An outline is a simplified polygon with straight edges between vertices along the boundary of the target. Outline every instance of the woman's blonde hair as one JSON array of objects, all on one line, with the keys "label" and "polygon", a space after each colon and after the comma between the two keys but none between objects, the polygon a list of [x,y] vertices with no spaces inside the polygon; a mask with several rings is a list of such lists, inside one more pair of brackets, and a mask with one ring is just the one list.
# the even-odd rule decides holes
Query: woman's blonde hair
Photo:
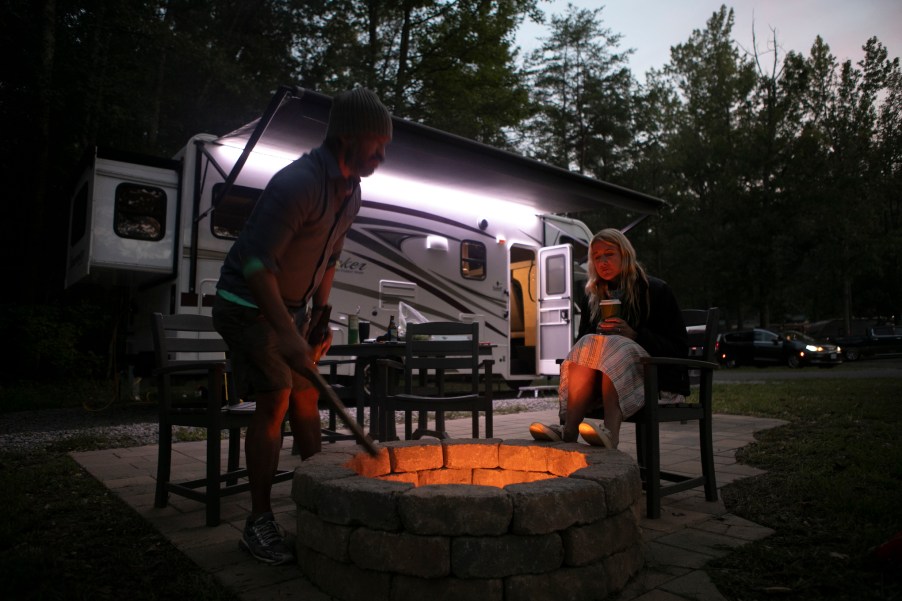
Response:
[{"label": "woman's blonde hair", "polygon": [[[643,315],[647,316],[650,310],[647,292],[640,300],[640,289],[647,291],[648,283],[646,272],[637,259],[635,250],[631,243],[621,231],[613,228],[608,228],[597,232],[590,242],[590,249],[587,270],[588,279],[585,290],[588,296],[592,320],[597,319],[600,313],[600,300],[613,298],[607,282],[599,277],[593,264],[591,246],[597,242],[603,242],[617,246],[621,255],[621,270],[618,291],[622,309],[621,318],[635,325]],[[640,308],[640,304],[644,299],[644,306]]]}]

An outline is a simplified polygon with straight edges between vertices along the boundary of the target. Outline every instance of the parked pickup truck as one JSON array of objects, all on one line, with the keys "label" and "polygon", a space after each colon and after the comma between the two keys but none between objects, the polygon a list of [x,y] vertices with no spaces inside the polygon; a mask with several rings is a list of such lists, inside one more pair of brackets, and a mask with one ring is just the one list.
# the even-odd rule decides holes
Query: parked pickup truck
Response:
[{"label": "parked pickup truck", "polygon": [[867,328],[865,336],[852,336],[831,338],[830,340],[842,348],[845,359],[849,361],[854,361],[864,357],[878,357],[902,355],[902,327],[897,327],[891,326],[879,326]]}]

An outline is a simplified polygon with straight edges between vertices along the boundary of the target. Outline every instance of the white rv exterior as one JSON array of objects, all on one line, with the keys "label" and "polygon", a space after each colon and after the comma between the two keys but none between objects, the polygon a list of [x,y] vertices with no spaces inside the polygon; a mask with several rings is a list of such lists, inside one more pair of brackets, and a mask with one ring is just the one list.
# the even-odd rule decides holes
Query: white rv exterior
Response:
[{"label": "white rv exterior", "polygon": [[[371,338],[382,334],[402,301],[430,320],[479,321],[482,340],[492,343],[495,371],[514,384],[557,373],[556,357],[571,344],[574,331],[572,257],[584,257],[591,233],[582,222],[550,213],[556,207],[579,207],[578,201],[554,199],[554,192],[572,196],[600,183],[564,172],[518,157],[395,118],[395,138],[379,171],[362,182],[362,209],[345,242],[331,296],[334,343],[345,342],[349,314],[371,322]],[[226,136],[197,135],[171,160],[116,156],[98,151],[86,167],[72,198],[66,287],[85,279],[128,288],[132,300],[126,356],[140,365],[152,350],[149,313],[209,313],[224,258],[271,175],[321,141],[330,105],[326,97],[308,92],[276,98],[262,120]],[[638,212],[653,212],[662,201],[608,185],[615,200],[634,204]]]}]

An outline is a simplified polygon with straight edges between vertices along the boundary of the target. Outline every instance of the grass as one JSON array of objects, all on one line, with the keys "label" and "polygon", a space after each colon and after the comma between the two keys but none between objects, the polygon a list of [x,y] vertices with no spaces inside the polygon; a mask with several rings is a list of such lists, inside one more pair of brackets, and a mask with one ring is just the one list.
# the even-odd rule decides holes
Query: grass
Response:
[{"label": "grass", "polygon": [[[722,490],[729,511],[776,531],[771,537],[744,546],[705,567],[724,597],[734,601],[766,599],[818,600],[822,599],[879,600],[902,599],[902,569],[875,561],[872,550],[902,529],[902,433],[898,408],[902,387],[899,380],[829,379],[716,385],[716,412],[781,418],[789,424],[763,433],[739,454],[742,462],[767,470],[767,474],[734,482]],[[0,500],[6,516],[0,524],[0,588],[8,599],[160,599],[235,600],[235,596],[178,551],[135,512],[87,474],[67,455],[69,451],[127,446],[130,441],[87,436],[60,443],[45,452],[22,454],[0,452]],[[10,389],[0,390],[0,412],[23,406],[23,399],[40,397],[46,406],[79,406],[90,402],[91,392],[109,388],[45,387],[36,384],[26,387],[21,395]],[[47,402],[48,390],[61,392],[56,404]]]},{"label": "grass", "polygon": [[6,599],[27,600],[75,599],[105,600],[110,599],[149,600],[190,599],[204,601],[237,601],[238,597],[180,552],[121,500],[91,477],[66,454],[70,449],[103,448],[119,442],[90,438],[71,440],[47,451],[25,454],[0,453],[0,504],[5,512],[0,528],[0,587]]},{"label": "grass", "polygon": [[738,481],[723,488],[724,503],[731,512],[775,531],[775,535],[748,545],[705,567],[714,582],[730,600],[774,599],[775,595],[795,600],[843,599],[856,600],[902,599],[902,564],[898,555],[895,564],[884,564],[874,558],[874,549],[902,530],[902,448],[899,407],[901,387],[899,380],[836,380],[832,379],[717,386],[715,411],[787,419],[788,425],[759,433],[756,442],[739,451],[739,461],[768,471],[762,476]]}]

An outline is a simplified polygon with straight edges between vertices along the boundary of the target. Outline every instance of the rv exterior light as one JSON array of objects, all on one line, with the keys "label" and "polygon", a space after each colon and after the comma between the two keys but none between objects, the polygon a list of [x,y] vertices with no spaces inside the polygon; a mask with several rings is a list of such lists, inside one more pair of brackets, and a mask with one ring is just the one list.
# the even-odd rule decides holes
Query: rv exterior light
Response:
[{"label": "rv exterior light", "polygon": [[[441,185],[407,178],[379,170],[367,180],[364,192],[364,201],[388,203],[392,205],[408,206],[417,210],[449,216],[462,221],[469,220],[483,232],[495,220],[499,219],[507,226],[517,231],[532,228],[536,218],[536,212],[534,207],[493,196],[486,196],[467,186],[466,180],[461,180],[460,186]],[[483,215],[473,220],[473,215]]]},{"label": "rv exterior light", "polygon": [[431,250],[435,250],[447,252],[449,249],[448,239],[442,236],[432,235],[428,235],[426,238],[426,248]]},{"label": "rv exterior light", "polygon": [[496,240],[497,244],[502,245],[506,244],[506,238],[503,234],[499,234],[496,236]]},{"label": "rv exterior light", "polygon": [[[248,158],[247,167],[268,173],[277,171],[290,163],[296,159],[297,155],[288,153],[259,144]],[[212,147],[211,154],[220,154],[226,158],[224,162],[229,161],[232,163],[236,162],[243,152],[243,148],[223,144],[221,145]]]}]

